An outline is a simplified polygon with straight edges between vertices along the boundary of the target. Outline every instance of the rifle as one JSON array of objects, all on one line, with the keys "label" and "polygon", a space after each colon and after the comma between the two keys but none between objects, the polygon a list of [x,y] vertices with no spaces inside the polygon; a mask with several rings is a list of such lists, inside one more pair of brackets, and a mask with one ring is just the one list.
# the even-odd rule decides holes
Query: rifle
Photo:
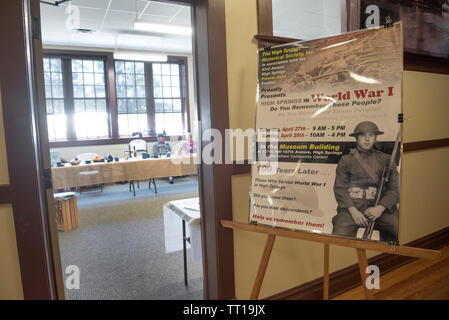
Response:
[{"label": "rifle", "polygon": [[[379,204],[382,191],[385,184],[388,183],[391,177],[391,173],[395,165],[395,160],[398,147],[400,138],[400,130],[401,128],[399,127],[396,139],[394,146],[389,163],[389,166],[383,169],[381,182],[379,187],[374,206],[376,206]],[[363,235],[363,239],[371,239],[375,222],[375,220],[371,221],[370,221],[368,226],[365,230],[364,234]]]}]

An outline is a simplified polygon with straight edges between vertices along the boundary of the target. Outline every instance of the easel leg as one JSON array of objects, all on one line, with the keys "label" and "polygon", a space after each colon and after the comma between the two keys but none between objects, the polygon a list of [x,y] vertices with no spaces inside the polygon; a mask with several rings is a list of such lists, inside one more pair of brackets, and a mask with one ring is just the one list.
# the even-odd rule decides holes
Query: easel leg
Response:
[{"label": "easel leg", "polygon": [[359,268],[360,273],[362,282],[362,287],[364,288],[365,298],[368,300],[374,300],[374,297],[371,291],[371,290],[366,287],[366,277],[367,279],[366,269],[368,265],[366,254],[366,250],[364,249],[356,249],[358,258]]},{"label": "easel leg", "polygon": [[260,292],[264,277],[268,264],[271,253],[274,243],[276,236],[277,235],[268,235],[263,254],[259,267],[257,275],[254,284],[250,299],[253,300],[257,300]]},{"label": "easel leg", "polygon": [[329,298],[329,260],[330,252],[329,248],[330,246],[328,243],[324,243],[324,263],[323,282],[323,300],[328,300]]}]

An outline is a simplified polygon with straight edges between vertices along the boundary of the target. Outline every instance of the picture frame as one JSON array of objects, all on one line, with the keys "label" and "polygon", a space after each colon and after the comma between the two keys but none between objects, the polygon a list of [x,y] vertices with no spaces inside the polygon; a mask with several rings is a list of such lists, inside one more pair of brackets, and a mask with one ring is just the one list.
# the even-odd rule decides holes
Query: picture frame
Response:
[{"label": "picture frame", "polygon": [[393,22],[402,21],[404,28],[404,65],[406,70],[449,74],[449,2],[446,0],[346,0],[347,12],[347,30],[349,32],[370,27],[381,26],[385,24],[387,17]]}]

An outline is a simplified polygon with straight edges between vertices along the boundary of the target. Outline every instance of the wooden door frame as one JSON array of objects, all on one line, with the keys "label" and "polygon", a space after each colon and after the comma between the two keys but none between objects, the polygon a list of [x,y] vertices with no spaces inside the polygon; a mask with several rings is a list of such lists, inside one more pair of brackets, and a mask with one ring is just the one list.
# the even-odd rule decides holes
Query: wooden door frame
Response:
[{"label": "wooden door frame", "polygon": [[[54,219],[53,199],[51,189],[45,190],[43,169],[50,167],[44,95],[44,83],[42,65],[42,44],[40,38],[40,15],[39,0],[1,0],[0,5],[0,36],[7,49],[0,50],[0,85],[1,89],[10,186],[0,188],[2,203],[8,202],[12,204],[24,299],[64,299],[64,293],[57,235]],[[229,126],[226,53],[225,0],[164,0],[164,2],[188,4],[192,6],[192,23],[195,29],[193,46],[194,50],[196,77],[196,93],[199,119],[202,132],[213,127],[223,133]],[[220,227],[220,219],[232,219],[231,176],[235,170],[232,166],[216,164],[208,165],[201,163],[199,167],[199,180],[202,234],[204,282],[204,299],[230,299],[235,298],[234,271],[233,232]],[[210,141],[201,141],[204,147]],[[49,205],[47,209],[47,196]]]},{"label": "wooden door frame", "polygon": [[45,190],[43,171],[50,166],[49,153],[40,152],[49,144],[46,131],[40,129],[43,124],[42,109],[46,107],[44,102],[43,73],[35,72],[36,68],[42,68],[41,50],[32,50],[41,47],[39,20],[39,2],[35,0],[1,0],[0,5],[0,37],[4,46],[0,53],[0,63],[1,69],[0,78],[7,159],[10,183],[9,192],[9,202],[12,206],[24,299],[54,299],[63,298],[62,281],[58,244],[53,242],[54,219],[49,219],[46,196],[50,196],[49,201],[50,207],[53,201],[51,189]]}]

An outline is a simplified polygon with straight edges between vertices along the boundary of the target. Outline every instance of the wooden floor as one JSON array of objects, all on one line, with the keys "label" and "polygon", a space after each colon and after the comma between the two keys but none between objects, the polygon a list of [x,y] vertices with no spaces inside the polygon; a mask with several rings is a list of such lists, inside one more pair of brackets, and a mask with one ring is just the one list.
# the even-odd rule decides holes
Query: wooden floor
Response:
[{"label": "wooden floor", "polygon": [[[380,279],[380,289],[374,289],[374,295],[376,300],[427,300],[431,299],[438,300],[449,300],[449,246],[441,248],[442,254],[441,258],[434,260],[429,260],[419,259],[384,275]],[[334,300],[360,300],[364,299],[364,295],[363,288],[360,286],[334,298]]]}]

